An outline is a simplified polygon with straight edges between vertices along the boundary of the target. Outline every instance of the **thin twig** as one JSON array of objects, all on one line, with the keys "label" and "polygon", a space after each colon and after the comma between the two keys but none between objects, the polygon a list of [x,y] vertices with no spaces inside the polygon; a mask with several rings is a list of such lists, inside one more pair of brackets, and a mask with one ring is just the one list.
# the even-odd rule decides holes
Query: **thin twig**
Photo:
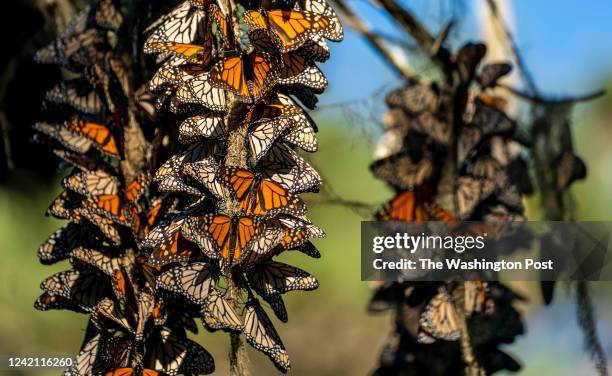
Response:
[{"label": "thin twig", "polygon": [[406,80],[410,80],[412,74],[409,68],[399,62],[385,44],[382,36],[371,31],[369,27],[363,23],[359,17],[344,3],[344,0],[334,0],[337,6],[337,8],[344,17],[347,24],[364,36],[371,46],[377,50],[384,58],[384,61],[395,71]]},{"label": "thin twig", "polygon": [[595,364],[595,368],[600,376],[608,375],[606,357],[596,330],[596,321],[592,304],[589,293],[587,281],[579,281],[576,286],[578,318],[579,323],[584,333],[585,348],[591,356]]},{"label": "thin twig", "polygon": [[417,43],[425,52],[429,53],[434,45],[435,39],[419,21],[407,10],[400,5],[394,0],[373,0],[380,4],[389,14],[393,16],[398,23],[403,27],[408,34],[412,36]]},{"label": "thin twig", "polygon": [[562,105],[588,101],[596,99],[604,95],[606,91],[602,89],[586,94],[578,96],[571,96],[556,98],[546,97],[536,94],[531,94],[520,90],[506,84],[499,84],[500,87],[521,98],[529,101],[535,104],[548,105]]},{"label": "thin twig", "polygon": [[496,25],[498,26],[504,35],[509,45],[511,51],[514,56],[515,60],[529,91],[533,95],[538,95],[538,89],[534,79],[526,64],[515,40],[506,23],[499,11],[499,7],[497,5],[496,0],[486,0]]}]

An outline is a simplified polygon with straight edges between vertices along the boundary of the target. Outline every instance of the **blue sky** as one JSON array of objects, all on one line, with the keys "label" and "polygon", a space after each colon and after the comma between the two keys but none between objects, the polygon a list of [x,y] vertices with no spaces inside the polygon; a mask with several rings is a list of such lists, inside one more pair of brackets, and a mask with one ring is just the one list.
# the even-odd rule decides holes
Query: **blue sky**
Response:
[{"label": "blue sky", "polygon": [[[515,36],[527,63],[541,89],[546,92],[559,95],[586,92],[602,85],[602,79],[608,75],[612,76],[612,50],[610,40],[612,33],[612,1],[606,0],[577,1],[573,0],[513,0],[512,4],[517,31]],[[321,104],[366,97],[385,83],[393,83],[397,78],[368,46],[358,34],[347,29],[344,42],[332,45],[332,59],[322,67],[331,82],[329,92],[321,97]],[[434,31],[440,29],[447,15],[451,15],[451,0],[403,0],[415,13],[425,18],[428,25]],[[461,6],[464,11],[459,21],[459,28],[453,38],[458,41],[479,39],[475,9],[486,0],[464,0]],[[349,0],[351,7],[364,16],[370,25],[389,34],[401,35],[373,8],[363,0]],[[446,10],[439,10],[440,3]]]}]

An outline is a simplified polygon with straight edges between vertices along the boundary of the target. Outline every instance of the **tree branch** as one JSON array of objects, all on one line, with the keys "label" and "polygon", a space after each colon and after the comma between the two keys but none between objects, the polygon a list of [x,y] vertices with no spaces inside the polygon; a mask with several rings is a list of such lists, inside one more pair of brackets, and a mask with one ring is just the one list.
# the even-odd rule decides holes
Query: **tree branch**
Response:
[{"label": "tree branch", "polygon": [[399,63],[392,53],[384,43],[384,38],[377,34],[371,31],[371,29],[361,21],[359,17],[345,4],[343,0],[334,0],[337,6],[348,25],[364,36],[372,47],[378,51],[384,58],[383,60],[395,71],[406,80],[410,80],[413,75],[409,68],[404,65]]}]

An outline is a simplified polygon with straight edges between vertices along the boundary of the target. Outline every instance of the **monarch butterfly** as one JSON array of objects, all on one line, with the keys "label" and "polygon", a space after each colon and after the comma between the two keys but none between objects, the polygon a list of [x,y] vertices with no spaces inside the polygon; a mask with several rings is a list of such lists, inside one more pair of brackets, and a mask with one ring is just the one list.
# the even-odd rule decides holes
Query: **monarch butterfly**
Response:
[{"label": "monarch butterfly", "polygon": [[53,309],[68,309],[76,312],[83,313],[87,312],[72,300],[61,296],[45,292],[37,298],[34,304],[35,309],[42,311]]},{"label": "monarch butterfly", "polygon": [[255,239],[253,241],[249,249],[247,254],[244,258],[241,263],[245,269],[269,259],[274,256],[275,252],[274,253],[275,248],[279,243],[283,233],[282,229],[274,227],[266,227],[262,235]]},{"label": "monarch butterfly", "polygon": [[159,94],[164,92],[167,90],[174,91],[175,88],[183,82],[192,77],[184,67],[185,66],[176,66],[181,63],[181,59],[175,58],[171,58],[167,63],[162,65],[155,73],[148,83],[147,88],[153,93]]},{"label": "monarch butterfly", "polygon": [[62,36],[48,45],[37,51],[34,58],[36,62],[44,64],[55,64],[60,65],[70,70],[78,71],[87,66],[104,59],[104,52],[107,44],[106,34],[102,31],[94,29],[90,29],[72,35]]},{"label": "monarch butterfly", "polygon": [[281,54],[281,62],[282,62],[278,81],[279,85],[293,85],[304,86],[318,93],[324,91],[328,85],[328,81],[316,65],[309,59],[301,54],[296,52]]},{"label": "monarch butterfly", "polygon": [[321,255],[317,248],[308,240],[302,244],[293,248],[295,250],[305,254],[310,257],[314,258],[318,258],[317,259],[321,257]]},{"label": "monarch butterfly", "polygon": [[315,277],[303,270],[293,266],[284,263],[273,261],[268,261],[256,266],[247,273],[249,280],[255,290],[263,296],[274,294],[281,294],[295,290],[302,290],[306,291],[318,288],[318,282]]},{"label": "monarch butterfly", "polygon": [[254,299],[250,299],[246,305],[246,312],[244,322],[244,333],[249,344],[258,350],[266,354],[282,372],[286,372],[290,367],[290,362],[289,357],[280,338],[268,316],[263,310],[258,300]]},{"label": "monarch butterfly", "polygon": [[437,142],[443,145],[448,145],[452,127],[449,123],[429,112],[424,112],[416,116],[411,123],[411,129],[428,136]]},{"label": "monarch butterfly", "polygon": [[156,172],[152,182],[155,182],[159,191],[164,193],[171,192],[177,192],[186,193],[194,195],[198,194],[200,190],[185,182],[180,173],[184,162],[187,158],[186,153],[179,153],[174,155],[163,164]]},{"label": "monarch butterfly", "polygon": [[[463,316],[468,317],[477,312],[491,313],[493,309],[493,300],[487,298],[488,286],[486,282],[478,280],[476,281],[467,281],[453,287],[440,286],[437,293],[430,301],[425,308],[419,321],[420,327],[418,337],[418,341],[422,343],[431,343],[438,339],[449,341],[454,341],[460,338],[461,334],[461,321]],[[460,294],[461,298],[459,301],[463,305],[457,305],[453,302],[451,294]],[[463,310],[461,317],[457,311],[458,308]]]},{"label": "monarch butterfly", "polygon": [[99,158],[95,155],[96,153],[81,154],[75,153],[71,151],[63,149],[56,149],[52,152],[63,161],[61,162],[63,163],[77,168],[81,171],[85,172],[97,169],[103,169],[107,171],[112,171],[112,168],[104,161]]},{"label": "monarch butterfly", "polygon": [[264,52],[252,52],[248,54],[235,55],[227,57],[212,66],[210,73],[210,79],[213,86],[228,90],[235,94],[239,99],[247,103],[252,103],[257,101],[261,98],[266,95],[275,83],[278,76],[276,65],[268,54]]},{"label": "monarch butterfly", "polygon": [[523,215],[515,213],[509,213],[503,209],[497,212],[485,214],[483,218],[484,221],[469,224],[468,229],[471,234],[478,235],[488,234],[497,238],[509,235],[515,232],[526,219]]},{"label": "monarch butterfly", "polygon": [[159,376],[160,374],[159,372],[151,369],[145,368],[140,371],[142,372],[137,372],[137,370],[133,368],[120,368],[106,372],[104,376]]},{"label": "monarch butterfly", "polygon": [[480,100],[476,99],[475,104],[475,111],[471,123],[477,127],[482,131],[483,136],[486,136],[496,134],[509,134],[513,132],[517,129],[517,123],[505,114],[502,110],[484,103]]},{"label": "monarch butterfly", "polygon": [[113,276],[115,270],[119,269],[120,265],[122,261],[121,258],[113,257],[110,256],[105,252],[99,250],[81,247],[77,247],[72,251],[71,256],[73,257],[73,261],[78,260],[94,267],[109,276]]},{"label": "monarch butterfly", "polygon": [[299,216],[306,213],[306,207],[302,200],[297,196],[270,180],[264,179],[262,177],[242,168],[232,167],[222,167],[219,172],[219,177],[220,181],[227,185],[233,195],[240,203],[240,205],[245,214],[253,214],[259,216],[268,216],[279,213],[285,213]]},{"label": "monarch butterfly", "polygon": [[330,27],[325,36],[330,35],[329,39],[333,41],[341,41],[343,38],[343,28],[341,23],[337,15],[329,3],[324,0],[303,0],[303,6],[304,10],[317,14],[322,15],[328,18],[330,22]]},{"label": "monarch butterfly", "polygon": [[234,34],[232,16],[224,14],[220,7],[215,4],[211,4],[209,11],[212,17],[217,25],[217,29],[221,37],[221,41],[225,50],[227,51],[231,51],[236,49],[236,40]]},{"label": "monarch butterfly", "polygon": [[421,222],[431,220],[453,221],[454,217],[452,214],[432,203],[428,202],[425,196],[418,192],[409,190],[399,194],[386,204],[376,214],[377,220],[384,221],[394,221]]},{"label": "monarch butterfly", "polygon": [[[188,181],[184,177],[183,166],[190,163],[219,155],[220,151],[224,145],[219,139],[216,143],[212,140],[208,140],[192,144],[179,151],[163,164],[161,168],[157,171],[154,180],[161,186],[168,186],[169,189],[176,185],[179,189],[182,185],[187,186],[182,180]],[[192,187],[186,190],[187,193],[193,192],[197,195],[198,191]]]},{"label": "monarch butterfly", "polygon": [[183,167],[183,172],[185,173],[202,185],[215,196],[220,199],[225,199],[228,197],[226,187],[218,181],[216,173],[220,165],[212,159],[206,158],[199,161],[191,163],[186,163]]},{"label": "monarch butterfly", "polygon": [[507,104],[507,100],[504,98],[500,96],[496,96],[483,93],[479,93],[476,97],[478,101],[488,106],[499,109],[499,110],[503,110],[504,108]]},{"label": "monarch butterfly", "polygon": [[509,74],[512,70],[512,65],[505,63],[495,63],[491,64],[487,64],[482,68],[480,73],[476,77],[477,82],[479,83],[482,89],[485,89],[495,87],[498,83],[499,79]]},{"label": "monarch butterfly", "polygon": [[119,152],[118,145],[110,129],[104,125],[78,119],[74,119],[63,124],[68,130],[88,139],[93,142],[93,146],[103,152],[113,156],[119,156]]},{"label": "monarch butterfly", "polygon": [[585,178],[587,173],[587,169],[585,164],[582,159],[570,151],[564,151],[556,162],[556,187],[558,191],[562,192],[571,184],[575,181]]},{"label": "monarch butterfly", "polygon": [[169,13],[159,19],[148,27],[146,31],[154,30],[146,42],[155,41],[181,43],[192,43],[202,37],[204,33],[203,27],[204,25],[203,20],[206,16],[204,7],[194,7],[192,1],[184,1]]},{"label": "monarch butterfly", "polygon": [[330,52],[329,47],[324,37],[320,35],[314,35],[306,41],[300,50],[305,56],[315,61],[323,62],[330,58]]},{"label": "monarch butterfly", "polygon": [[79,220],[78,216],[75,216],[74,212],[76,208],[80,205],[81,201],[81,197],[80,196],[69,191],[63,191],[54,201],[51,205],[47,210],[47,214],[62,219],[67,219],[71,218],[74,220]]},{"label": "monarch butterfly", "polygon": [[[66,148],[74,152],[81,154],[88,153],[92,148],[94,143],[89,139],[81,135],[75,133],[69,130],[60,124],[53,124],[42,122],[34,124],[33,129],[48,137],[57,141]],[[34,141],[39,141],[39,138],[35,137]]]},{"label": "monarch butterfly", "polygon": [[279,245],[284,249],[289,249],[298,247],[305,243],[310,238],[320,238],[325,236],[325,232],[308,221],[288,216],[279,215],[267,221],[267,223],[274,227],[282,230],[279,241]]},{"label": "monarch butterfly", "polygon": [[95,9],[95,15],[94,15],[97,26],[107,29],[112,30],[118,30],[123,22],[123,17],[120,11],[116,8],[113,0],[102,0],[96,4]]},{"label": "monarch butterfly", "polygon": [[172,42],[151,41],[145,44],[144,51],[146,53],[162,52],[182,57],[185,62],[195,64],[206,66],[210,63],[212,56],[211,54],[212,50],[212,41],[211,37],[207,37],[205,41],[201,44],[192,44]]},{"label": "monarch butterfly", "polygon": [[435,87],[431,85],[415,84],[403,88],[399,88],[392,91],[385,98],[386,103],[391,109],[398,108],[403,110],[409,114],[418,114],[424,112],[436,112],[439,105],[439,95]]},{"label": "monarch butterfly", "polygon": [[90,311],[104,298],[112,295],[112,290],[109,281],[97,272],[92,270],[70,270],[68,271],[60,272],[44,280],[41,284],[41,289],[45,292],[53,295],[57,295],[72,301],[84,310]]},{"label": "monarch butterfly", "polygon": [[293,124],[294,117],[300,114],[301,110],[296,106],[273,103],[268,104],[261,102],[246,115],[245,123],[249,124],[249,143],[253,157],[256,163],[266,153],[273,144],[275,140]]},{"label": "monarch butterfly", "polygon": [[316,152],[318,149],[318,140],[316,134],[317,130],[315,127],[314,123],[306,112],[303,111],[299,114],[294,116],[295,125],[287,130],[282,136],[283,140],[299,147],[308,152]]},{"label": "monarch butterfly", "polygon": [[209,292],[202,309],[202,321],[207,327],[213,330],[243,331],[243,325],[239,316],[234,309],[220,292],[213,287]]},{"label": "monarch butterfly", "polygon": [[131,203],[119,195],[107,194],[100,195],[89,197],[84,200],[82,209],[86,212],[94,213],[111,220],[119,224],[130,227],[139,232],[141,224],[138,209]]},{"label": "monarch butterfly", "polygon": [[[136,332],[132,325],[131,321],[124,315],[111,299],[105,298],[100,301],[96,306],[91,316],[92,323],[100,330],[111,329],[136,335]],[[136,317],[136,320],[141,321],[142,317]]]},{"label": "monarch butterfly", "polygon": [[457,311],[449,293],[442,285],[437,293],[430,301],[427,305],[419,320],[420,328],[418,336],[418,342],[427,344],[435,342],[436,338],[448,341],[455,341],[459,339],[461,335],[461,319]]},{"label": "monarch butterfly", "polygon": [[456,194],[458,208],[457,212],[460,218],[465,218],[472,214],[479,204],[491,196],[494,192],[496,187],[494,182],[488,179],[477,179],[466,176],[462,176],[458,178]]},{"label": "monarch butterfly", "polygon": [[475,313],[480,312],[491,314],[494,308],[494,301],[487,296],[489,293],[489,287],[487,281],[477,280],[472,281],[467,281],[462,284],[464,291],[464,309],[468,317]]},{"label": "monarch butterfly", "polygon": [[524,208],[522,200],[522,195],[517,186],[512,184],[508,184],[495,191],[494,197],[496,201],[508,208],[519,213],[524,212]]},{"label": "monarch butterfly", "polygon": [[104,338],[103,334],[95,334],[91,339],[85,342],[75,360],[74,364],[69,367],[64,374],[71,376],[94,374],[101,374],[105,371],[104,366],[99,360],[99,354],[103,346]]},{"label": "monarch butterfly", "polygon": [[103,169],[99,169],[86,172],[78,172],[68,176],[63,180],[62,184],[64,187],[82,195],[92,197],[102,195],[117,195],[119,192],[119,181],[115,176]]},{"label": "monarch butterfly", "polygon": [[91,241],[96,242],[89,231],[80,224],[71,222],[66,225],[55,232],[41,245],[38,251],[38,255],[40,262],[46,265],[55,263],[69,257],[74,249],[83,243],[87,244]]},{"label": "monarch butterfly", "polygon": [[262,223],[255,217],[246,216],[232,217],[221,214],[209,214],[196,218],[195,225],[209,237],[213,240],[217,257],[220,257],[225,265],[232,265],[241,261],[245,255],[252,241],[260,236],[263,231]]},{"label": "monarch butterfly", "polygon": [[300,48],[312,35],[319,35],[331,40],[337,41],[342,39],[342,36],[337,35],[331,27],[331,20],[326,16],[307,11],[273,10],[267,11],[263,9],[259,11],[251,10],[245,12],[244,19],[246,24],[253,30],[267,30],[271,32],[281,52],[286,53]]},{"label": "monarch butterfly", "polygon": [[[178,61],[198,64],[202,66],[207,66],[210,62],[212,58],[213,39],[211,29],[211,24],[208,20],[198,33],[201,34],[201,43],[185,42],[170,41],[163,37],[160,39],[159,35],[154,35],[147,40],[144,46],[144,53],[161,53],[174,55],[180,58]],[[176,60],[173,65],[177,64]]]},{"label": "monarch butterfly", "polygon": [[[137,312],[140,308],[138,300],[142,299],[146,299],[149,297],[138,295],[137,291],[138,289],[136,285],[134,285],[134,275],[128,273],[124,267],[120,265],[120,266],[112,271],[111,278],[112,286],[116,296],[122,301],[124,302],[128,309],[132,312]],[[133,271],[129,272],[133,274]]]},{"label": "monarch butterfly", "polygon": [[144,365],[169,375],[182,374],[208,374],[214,372],[214,362],[212,357],[203,347],[191,340],[178,336],[167,329],[156,329],[148,341],[147,348],[143,361]]},{"label": "monarch butterfly", "polygon": [[[212,78],[213,70],[210,73],[206,72],[198,72],[185,79],[185,83],[179,87],[176,93],[176,100],[181,103],[194,104],[198,104],[209,110],[221,112],[227,110],[226,96],[222,88],[228,88],[221,80],[220,88],[212,84]],[[218,67],[215,72],[221,72],[225,75],[229,74],[229,71],[223,71],[219,64],[223,64],[222,60],[214,66]],[[238,73],[234,69],[231,73]],[[239,69],[240,65],[236,69]]]},{"label": "monarch butterfly", "polygon": [[304,159],[288,146],[281,143],[275,143],[274,145],[262,159],[259,163],[262,171],[261,173],[264,178],[271,180],[293,193],[310,192],[318,192],[322,181],[320,176],[316,170]]},{"label": "monarch butterfly", "polygon": [[52,103],[68,105],[81,112],[88,114],[101,114],[103,104],[94,88],[83,78],[78,78],[72,80],[64,81],[54,87],[46,93],[45,100]]},{"label": "monarch butterfly", "polygon": [[167,265],[167,264],[176,263],[186,264],[192,254],[195,254],[198,250],[194,243],[187,240],[183,237],[178,229],[175,232],[170,234],[166,233],[166,239],[150,253],[148,263],[154,267],[159,267]]},{"label": "monarch butterfly", "polygon": [[507,181],[507,176],[502,166],[494,156],[488,155],[482,155],[473,160],[469,169],[470,175],[476,178],[482,178],[489,179],[496,182],[496,187],[501,187],[505,185]]},{"label": "monarch butterfly", "polygon": [[164,214],[174,206],[174,202],[170,200],[166,200],[165,198],[155,198],[149,207],[149,210],[145,213],[146,221],[146,225],[143,229],[145,237],[150,231],[150,230],[156,226]]},{"label": "monarch butterfly", "polygon": [[457,162],[459,167],[463,166],[468,159],[473,158],[477,154],[480,147],[485,139],[480,128],[470,125],[460,127],[457,143]]},{"label": "monarch butterfly", "polygon": [[72,215],[74,220],[79,221],[82,219],[86,219],[92,224],[99,229],[102,234],[115,245],[121,245],[121,236],[117,224],[111,219],[104,217],[88,208],[79,207],[75,209]]},{"label": "monarch butterfly", "polygon": [[208,139],[216,139],[225,136],[224,123],[224,118],[217,116],[201,114],[189,117],[182,122],[179,127],[179,142],[186,144]]},{"label": "monarch butterfly", "polygon": [[144,333],[145,326],[151,317],[155,303],[153,296],[147,292],[142,292],[133,298],[133,302],[127,301],[125,308],[121,307],[112,300],[107,298],[101,300],[96,307],[92,314],[91,319],[93,323],[101,330],[108,329],[113,329],[130,335],[137,341],[142,340]]},{"label": "monarch butterfly", "polygon": [[408,153],[400,153],[376,161],[370,165],[370,169],[377,178],[382,179],[400,189],[413,189],[424,184],[433,175],[433,164],[430,155],[423,156],[421,159],[415,162]]},{"label": "monarch butterfly", "polygon": [[214,287],[217,282],[218,276],[218,271],[214,267],[207,263],[197,262],[184,267],[176,267],[162,274],[157,278],[158,286],[167,290],[183,295],[193,302],[201,305],[208,297],[210,290]]},{"label": "monarch butterfly", "polygon": [[456,61],[462,82],[470,82],[474,77],[475,71],[478,65],[481,61],[486,53],[486,46],[481,43],[467,43],[457,52]]},{"label": "monarch butterfly", "polygon": [[288,320],[288,315],[286,307],[281,294],[277,293],[273,293],[266,295],[262,296],[263,300],[267,302],[275,315],[280,321],[286,323]]}]

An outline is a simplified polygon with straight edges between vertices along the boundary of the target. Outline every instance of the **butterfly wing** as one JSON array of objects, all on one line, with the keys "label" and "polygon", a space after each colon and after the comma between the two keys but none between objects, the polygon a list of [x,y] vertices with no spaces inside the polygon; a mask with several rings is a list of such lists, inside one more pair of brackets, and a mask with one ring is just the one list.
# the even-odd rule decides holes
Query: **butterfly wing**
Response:
[{"label": "butterfly wing", "polygon": [[242,321],[232,306],[219,291],[215,289],[211,289],[203,307],[202,314],[202,321],[207,327],[213,330],[218,330],[243,331],[243,326]]},{"label": "butterfly wing", "polygon": [[174,268],[162,274],[158,278],[158,285],[162,288],[166,289],[185,296],[191,301],[197,304],[203,304],[208,297],[210,291],[216,283],[216,272],[210,264],[198,262],[184,267],[180,267]]},{"label": "butterfly wing", "polygon": [[261,307],[260,303],[256,300],[250,300],[246,306],[246,311],[244,327],[244,333],[248,343],[256,349],[267,355],[281,371],[286,372],[290,367],[290,360],[282,342],[269,318]]}]

